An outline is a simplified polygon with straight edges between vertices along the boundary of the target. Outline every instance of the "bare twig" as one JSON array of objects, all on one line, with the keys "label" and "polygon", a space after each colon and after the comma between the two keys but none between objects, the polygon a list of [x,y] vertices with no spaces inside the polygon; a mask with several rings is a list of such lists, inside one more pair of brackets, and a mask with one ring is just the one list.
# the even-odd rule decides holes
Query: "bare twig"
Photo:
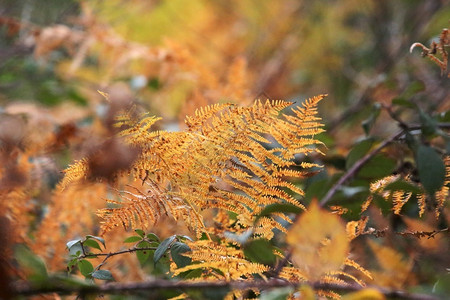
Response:
[{"label": "bare twig", "polygon": [[445,232],[447,231],[448,233],[449,229],[450,228],[444,228],[444,229],[429,231],[410,231],[398,232],[395,234],[404,235],[402,236],[409,235],[419,238],[426,237],[429,238],[427,239],[433,238],[439,233]]},{"label": "bare twig", "polygon": [[141,248],[133,247],[128,249],[117,251],[118,252],[102,253],[94,253],[84,254],[79,257],[80,258],[93,258],[101,256],[105,256],[108,258],[117,255],[126,253],[130,253],[141,250],[141,251],[150,250],[155,250],[158,248],[154,247],[143,247]]},{"label": "bare twig", "polygon": [[[252,288],[257,288],[261,290],[282,287],[292,287],[296,288],[304,284],[311,286],[314,290],[332,290],[338,292],[351,292],[361,290],[365,288],[358,285],[341,285],[318,282],[311,283],[299,282],[294,282],[278,279],[271,279],[269,280],[239,281],[204,281],[198,282],[184,281],[157,280],[142,282],[118,283],[107,283],[103,285],[76,286],[52,286],[34,287],[27,283],[15,283],[12,288],[16,295],[28,296],[41,294],[58,293],[59,295],[80,294],[86,295],[91,294],[120,294],[144,291],[154,294],[158,294],[162,290],[219,289],[217,288],[245,290]],[[397,299],[407,299],[438,300],[436,296],[421,294],[414,294],[398,290],[390,290],[377,287],[372,287],[387,297],[394,297]]]}]

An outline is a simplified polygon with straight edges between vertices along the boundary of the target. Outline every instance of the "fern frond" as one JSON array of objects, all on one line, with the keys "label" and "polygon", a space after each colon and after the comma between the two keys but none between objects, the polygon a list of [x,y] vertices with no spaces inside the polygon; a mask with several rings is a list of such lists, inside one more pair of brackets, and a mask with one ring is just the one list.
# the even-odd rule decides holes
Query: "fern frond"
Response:
[{"label": "fern frond", "polygon": [[[251,262],[245,259],[243,251],[225,242],[219,244],[208,240],[197,240],[197,241],[187,243],[191,249],[191,252],[182,253],[185,256],[191,258],[194,263],[181,268],[175,269],[173,275],[176,276],[183,272],[196,269],[208,269],[215,272],[226,280],[239,280],[244,276],[248,278],[255,274],[261,274],[269,270],[269,267],[261,264]],[[224,275],[220,275],[216,270],[220,271]]]},{"label": "fern frond", "polygon": [[58,190],[63,190],[70,184],[81,180],[86,178],[87,177],[89,168],[88,161],[86,158],[84,158],[80,160],[71,165],[65,170],[64,169],[64,174],[65,174],[63,179],[58,185]]},{"label": "fern frond", "polygon": [[[308,155],[312,152],[322,153],[314,147],[321,143],[313,137],[323,130],[318,118],[316,105],[324,96],[319,96],[304,102],[302,106],[294,109],[294,115],[285,115],[281,111],[293,103],[280,100],[263,102],[257,99],[251,107],[240,107],[227,104],[216,104],[197,110],[194,117],[186,117],[187,131],[181,132],[151,131],[151,127],[159,118],[147,115],[137,122],[125,115],[118,120],[120,126],[128,126],[120,134],[126,141],[140,151],[137,158],[129,169],[122,171],[124,175],[128,174],[152,187],[145,191],[129,193],[123,193],[123,201],[115,204],[120,207],[104,209],[98,213],[105,218],[102,226],[104,230],[117,226],[150,226],[156,222],[161,214],[168,214],[176,220],[182,219],[192,228],[196,228],[199,237],[202,230],[206,230],[200,212],[206,209],[217,209],[226,210],[249,219],[244,228],[226,228],[230,231],[238,231],[252,227],[254,218],[265,206],[276,203],[289,203],[304,209],[298,198],[303,195],[303,189],[287,181],[286,177],[303,178],[309,174],[311,168],[320,167],[316,164],[304,162],[296,163],[296,154]],[[66,177],[63,181],[64,186],[76,179],[87,175],[87,164],[84,160],[67,170]],[[259,236],[272,236],[271,232],[273,228],[284,229],[281,223],[270,217],[261,221],[255,230]]]},{"label": "fern frond", "polygon": [[347,266],[353,267],[355,269],[359,271],[369,278],[369,279],[373,279],[373,278],[370,272],[364,268],[354,261],[348,258],[347,257],[344,263]]}]

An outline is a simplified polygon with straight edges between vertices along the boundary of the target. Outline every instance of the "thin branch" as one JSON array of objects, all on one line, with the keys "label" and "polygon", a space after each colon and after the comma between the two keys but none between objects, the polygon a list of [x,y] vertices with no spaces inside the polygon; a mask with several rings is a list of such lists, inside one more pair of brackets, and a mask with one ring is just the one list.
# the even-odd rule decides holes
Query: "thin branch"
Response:
[{"label": "thin branch", "polygon": [[[340,188],[346,182],[351,178],[372,158],[379,152],[384,148],[394,141],[398,139],[404,135],[407,131],[421,129],[421,125],[414,125],[404,129],[400,130],[399,132],[384,140],[374,149],[359,160],[341,177],[339,179],[328,191],[326,195],[321,199],[320,204],[322,207],[331,200],[331,199]],[[441,123],[437,125],[440,128],[450,128],[450,123]]]},{"label": "thin branch", "polygon": [[412,231],[396,232],[396,234],[404,236],[409,235],[419,238],[423,237],[427,237],[428,239],[433,238],[439,233],[446,232],[450,231],[449,230],[449,228],[444,228],[444,229],[429,231]]},{"label": "thin branch", "polygon": [[341,177],[339,179],[328,191],[326,195],[322,199],[320,202],[320,206],[324,206],[325,204],[329,202],[334,195],[341,187],[348,180],[352,177],[355,176],[358,171],[372,158],[381,150],[395,140],[402,136],[405,132],[405,130],[401,130],[401,131],[393,135],[385,140],[374,149],[359,160]]},{"label": "thin branch", "polygon": [[[448,227],[443,229],[439,229],[431,231],[407,231],[393,232],[394,234],[404,236],[411,236],[421,239],[419,238],[427,237],[427,239],[434,238],[437,234],[450,231]],[[388,230],[388,228],[377,230],[373,228],[369,228],[369,229],[361,233],[361,237],[363,235],[369,235],[373,236],[377,238],[385,236]]]},{"label": "thin branch", "polygon": [[94,253],[84,254],[78,257],[79,258],[93,258],[101,256],[106,256],[105,260],[110,257],[117,255],[127,253],[131,253],[140,250],[144,251],[145,250],[155,250],[158,248],[154,247],[143,247],[141,248],[133,247],[128,249],[117,251],[118,252],[102,253],[97,253],[99,254]]},{"label": "thin branch", "polygon": [[[200,282],[184,281],[157,280],[142,282],[120,283],[107,283],[103,285],[76,286],[52,286],[34,287],[27,283],[15,283],[12,288],[16,295],[28,296],[41,294],[56,293],[60,295],[79,294],[85,295],[90,294],[120,294],[144,291],[151,293],[157,293],[162,290],[171,290],[176,289],[180,290],[203,289],[215,289],[219,288],[245,290],[252,288],[261,289],[259,290],[283,287],[291,287],[296,288],[304,284],[311,286],[315,290],[332,290],[338,292],[352,292],[366,289],[358,285],[341,285],[317,282],[312,283],[300,282],[291,282],[279,279],[269,279],[271,280],[237,281],[204,281]],[[394,297],[397,299],[409,299],[414,300],[418,299],[427,300],[438,300],[436,296],[421,294],[414,294],[398,290],[390,290],[374,286],[374,288],[387,297]]]}]

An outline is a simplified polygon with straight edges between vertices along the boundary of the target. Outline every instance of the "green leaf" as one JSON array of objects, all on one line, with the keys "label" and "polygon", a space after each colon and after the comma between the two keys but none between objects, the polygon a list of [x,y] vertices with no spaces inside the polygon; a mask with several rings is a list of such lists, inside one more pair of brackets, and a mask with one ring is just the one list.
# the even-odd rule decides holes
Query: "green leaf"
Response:
[{"label": "green leaf", "polygon": [[100,280],[104,280],[113,281],[114,279],[110,271],[108,270],[95,270],[91,275],[92,277]]},{"label": "green leaf", "polygon": [[161,243],[157,248],[154,254],[154,263],[156,264],[161,258],[165,253],[172,243],[176,238],[176,235],[173,235],[161,242]]},{"label": "green leaf", "polygon": [[374,179],[379,178],[390,175],[395,169],[396,165],[396,161],[381,154],[377,154],[372,158],[362,167],[358,173],[358,177],[363,178],[369,178]]},{"label": "green leaf", "polygon": [[257,239],[251,241],[246,244],[244,248],[244,252],[245,256],[251,260],[251,261],[268,265],[272,265],[276,262],[276,257],[273,251],[273,247],[269,241],[265,239]]},{"label": "green leaf", "polygon": [[99,241],[101,244],[102,242],[103,247],[106,248],[105,240],[103,238],[96,236],[91,235],[87,235],[86,238],[86,240],[93,239]]},{"label": "green leaf", "polygon": [[92,264],[88,261],[84,259],[83,260],[79,260],[77,263],[77,265],[80,271],[83,276],[88,277],[90,276],[94,269]]},{"label": "green leaf", "polygon": [[380,114],[381,109],[381,105],[379,103],[375,103],[372,108],[371,113],[367,119],[362,122],[362,126],[364,130],[366,135],[369,135],[371,129],[375,123],[377,119]]},{"label": "green leaf", "polygon": [[269,216],[274,213],[280,213],[278,212],[285,213],[291,213],[298,214],[303,211],[302,209],[294,205],[287,203],[277,203],[266,206],[255,219],[255,223],[262,217]]},{"label": "green leaf", "polygon": [[147,235],[147,239],[152,240],[150,241],[155,241],[159,243],[160,241],[159,237],[155,234],[154,233],[150,233],[148,234]]},{"label": "green leaf", "polygon": [[184,276],[183,277],[184,279],[188,279],[199,278],[202,276],[203,272],[203,271],[200,267],[199,269],[195,269],[191,271],[185,272]]},{"label": "green leaf", "polygon": [[135,243],[139,241],[142,241],[142,237],[140,236],[131,236],[127,238],[124,241],[124,243]]},{"label": "green leaf", "polygon": [[135,232],[140,236],[143,238],[144,238],[145,234],[145,232],[143,230],[139,229],[135,229]]},{"label": "green leaf", "polygon": [[81,240],[79,239],[75,239],[77,240],[72,240],[66,243],[66,247],[68,248],[69,252],[70,250],[74,245],[79,244],[81,245]]},{"label": "green leaf", "polygon": [[420,119],[421,123],[421,127],[423,135],[427,136],[431,136],[435,134],[437,130],[437,121],[420,109],[419,110]]},{"label": "green leaf", "polygon": [[174,242],[176,243],[173,243],[170,249],[172,259],[174,261],[178,268],[181,268],[188,265],[192,262],[191,258],[182,255],[182,253],[188,252],[191,250],[187,244],[179,242]]},{"label": "green leaf", "polygon": [[294,288],[292,287],[281,287],[283,288],[279,288],[267,290],[262,291],[260,296],[259,299],[262,300],[283,300],[288,299],[288,296],[294,292]]},{"label": "green leaf", "polygon": [[83,246],[85,246],[97,249],[101,251],[100,245],[97,242],[97,241],[91,239],[87,239],[87,240],[83,242]]},{"label": "green leaf", "polygon": [[347,157],[346,164],[346,168],[347,170],[351,168],[356,162],[367,154],[371,148],[374,142],[374,138],[368,138],[359,142],[352,148]]},{"label": "green leaf", "polygon": [[425,90],[425,86],[423,82],[419,81],[415,81],[411,83],[402,94],[403,97],[405,98],[409,98],[420,92]]},{"label": "green leaf", "polygon": [[[141,265],[142,265],[147,261],[151,254],[151,251],[153,250],[137,250],[136,253],[136,255]],[[149,243],[146,241],[141,241],[137,246],[137,248],[146,248],[151,247],[150,243]]]},{"label": "green leaf", "polygon": [[14,250],[14,254],[17,261],[22,269],[30,270],[30,278],[32,281],[36,281],[40,282],[46,280],[48,277],[47,269],[44,262],[41,258],[37,256],[29,249],[24,245],[17,245]]},{"label": "green leaf", "polygon": [[416,155],[416,162],[418,170],[419,176],[420,181],[425,189],[429,195],[433,195],[437,191],[443,186],[445,178],[445,166],[442,159],[438,153],[431,147],[424,145],[419,145]]},{"label": "green leaf", "polygon": [[409,101],[402,97],[398,97],[400,98],[395,98],[392,100],[392,104],[409,108],[414,108],[415,106],[415,104]]}]

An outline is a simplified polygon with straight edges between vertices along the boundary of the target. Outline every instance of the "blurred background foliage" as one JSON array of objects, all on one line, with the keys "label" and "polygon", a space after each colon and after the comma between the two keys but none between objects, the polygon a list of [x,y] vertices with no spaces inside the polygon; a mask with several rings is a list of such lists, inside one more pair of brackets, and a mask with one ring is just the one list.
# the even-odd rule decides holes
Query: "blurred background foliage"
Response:
[{"label": "blurred background foliage", "polygon": [[[1,219],[15,229],[10,242],[25,243],[44,258],[50,269],[59,270],[64,266],[64,244],[68,239],[98,231],[95,210],[105,205],[106,189],[95,184],[87,189],[84,200],[73,190],[61,195],[53,192],[64,168],[74,160],[97,153],[106,154],[98,168],[114,170],[113,164],[128,163],[121,144],[103,143],[118,131],[113,125],[116,114],[133,109],[164,117],[159,127],[171,130],[183,128],[184,116],[202,106],[219,102],[230,102],[246,105],[257,99],[282,99],[300,102],[305,98],[324,93],[330,94],[319,108],[328,132],[321,137],[328,148],[326,157],[317,157],[327,169],[307,182],[307,200],[321,196],[337,177],[378,142],[397,131],[399,123],[383,108],[401,104],[396,114],[406,123],[419,123],[426,116],[438,122],[450,122],[449,79],[435,63],[420,56],[419,50],[408,51],[415,41],[427,45],[437,40],[442,29],[449,26],[450,2],[445,0],[419,0],[271,1],[242,0],[194,1],[178,0],[84,1],[62,0],[41,1],[21,0],[0,0],[0,136],[2,140],[1,188],[4,195],[1,206],[10,213]],[[359,218],[359,209],[369,194],[369,183],[386,175],[414,170],[414,154],[404,144],[386,149],[368,171],[361,173],[332,200],[351,209],[345,218],[352,220]],[[423,284],[428,291],[441,280],[449,280],[443,267],[449,265],[448,238],[437,239],[422,247],[412,248],[418,241],[388,234],[384,242],[416,262],[411,285]],[[422,220],[406,221],[391,212],[392,204],[375,198],[375,205],[385,213],[383,217],[370,211],[374,228],[426,230],[448,226],[450,216],[447,204],[439,220],[428,214]],[[438,135],[425,137],[426,142],[448,153],[449,141]],[[155,229],[162,236],[183,232],[172,224]],[[417,204],[408,202],[403,210],[405,217],[417,218]],[[73,202],[71,216],[58,214],[63,208],[60,197]],[[355,254],[371,263],[369,249],[362,242]],[[140,271],[124,270],[123,263],[118,263],[127,279],[146,277]],[[58,238],[42,236],[50,227],[61,233]],[[110,237],[110,245],[120,245],[121,238]],[[106,100],[97,90],[108,93]],[[361,124],[364,120],[369,127],[367,131]],[[78,218],[78,213],[89,217]]]}]

